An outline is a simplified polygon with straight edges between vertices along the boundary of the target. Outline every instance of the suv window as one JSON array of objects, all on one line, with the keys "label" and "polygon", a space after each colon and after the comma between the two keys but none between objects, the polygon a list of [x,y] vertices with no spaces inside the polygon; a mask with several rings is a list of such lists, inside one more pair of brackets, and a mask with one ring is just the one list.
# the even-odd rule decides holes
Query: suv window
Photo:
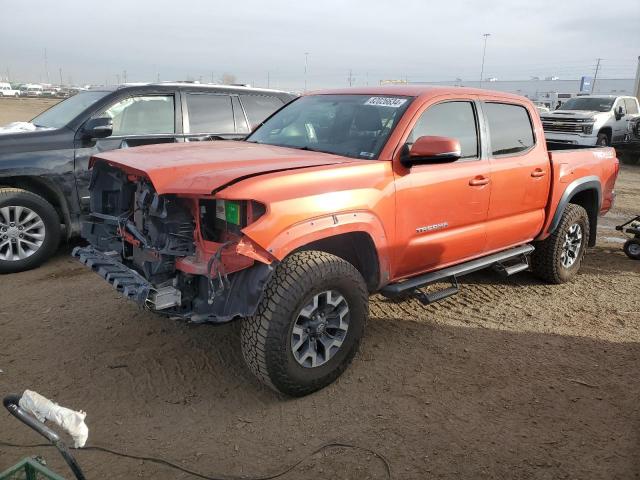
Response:
[{"label": "suv window", "polygon": [[535,144],[532,123],[526,108],[519,105],[499,103],[485,103],[483,109],[487,118],[490,134],[492,154],[497,155],[516,154],[527,150]]},{"label": "suv window", "polygon": [[235,133],[234,120],[231,101],[231,96],[222,94],[211,94],[189,93],[186,95],[189,123],[189,133],[196,133],[230,134]]},{"label": "suv window", "polygon": [[283,106],[283,102],[278,98],[273,96],[259,95],[240,95],[241,100],[247,115],[249,122],[253,127],[263,121],[275,111]]},{"label": "suv window", "polygon": [[139,96],[126,98],[108,108],[103,115],[113,119],[113,131],[112,136],[143,135],[152,134],[169,134],[175,132],[174,96],[157,96]]},{"label": "suv window", "polygon": [[243,110],[238,97],[234,96],[232,99],[233,110],[236,130],[236,133],[251,133]]},{"label": "suv window", "polygon": [[631,98],[625,98],[624,101],[625,101],[626,111],[627,114],[635,114],[639,113],[637,104],[636,100],[635,100]]},{"label": "suv window", "polygon": [[475,110],[472,103],[468,101],[453,101],[438,104],[431,106],[420,116],[408,138],[407,142],[412,143],[421,136],[443,136],[457,139],[460,143],[462,158],[478,158],[478,137]]}]

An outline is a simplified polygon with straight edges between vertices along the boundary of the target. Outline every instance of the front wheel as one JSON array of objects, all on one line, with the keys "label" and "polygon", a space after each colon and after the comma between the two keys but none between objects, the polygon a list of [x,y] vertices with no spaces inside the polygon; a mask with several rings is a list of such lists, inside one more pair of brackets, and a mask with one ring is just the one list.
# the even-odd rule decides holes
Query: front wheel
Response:
[{"label": "front wheel", "polygon": [[533,272],[545,281],[558,284],[568,282],[576,275],[580,268],[589,239],[590,233],[589,219],[586,210],[581,206],[574,204],[568,204],[563,213],[559,224],[555,231],[543,241],[537,243],[531,258]]},{"label": "front wheel", "polygon": [[37,267],[53,255],[59,243],[61,232],[59,216],[51,204],[41,197],[33,193],[24,190],[12,188],[0,188],[0,274],[19,272]]},{"label": "front wheel", "polygon": [[596,143],[596,147],[597,146],[605,147],[610,145],[609,136],[605,133],[599,133],[597,137]]},{"label": "front wheel", "polygon": [[640,260],[640,239],[636,238],[633,238],[626,241],[623,248],[625,254],[631,259],[636,260]]},{"label": "front wheel", "polygon": [[368,316],[368,292],[363,278],[354,266],[339,257],[320,251],[304,251],[290,255],[277,268],[265,291],[264,296],[254,316],[244,319],[241,328],[242,353],[249,368],[263,383],[275,390],[291,396],[303,396],[325,387],[337,379],[350,364],[359,347]]}]

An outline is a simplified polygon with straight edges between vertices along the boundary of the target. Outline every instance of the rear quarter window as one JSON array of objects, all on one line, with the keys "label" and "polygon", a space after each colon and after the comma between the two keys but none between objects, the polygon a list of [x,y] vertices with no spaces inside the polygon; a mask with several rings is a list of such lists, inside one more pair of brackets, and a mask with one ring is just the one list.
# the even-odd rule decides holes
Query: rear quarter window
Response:
[{"label": "rear quarter window", "polygon": [[535,142],[532,124],[529,114],[526,108],[520,105],[501,103],[485,103],[483,107],[484,112],[489,128],[492,155],[515,155],[525,151],[533,147]]}]

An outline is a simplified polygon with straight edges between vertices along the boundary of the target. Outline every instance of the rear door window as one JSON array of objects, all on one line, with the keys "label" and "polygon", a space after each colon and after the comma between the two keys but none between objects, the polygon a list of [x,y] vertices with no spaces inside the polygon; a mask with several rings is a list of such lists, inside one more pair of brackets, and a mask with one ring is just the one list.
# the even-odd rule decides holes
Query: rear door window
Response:
[{"label": "rear door window", "polygon": [[429,107],[421,116],[416,123],[407,141],[408,143],[412,143],[422,136],[443,136],[457,139],[460,143],[462,159],[478,158],[478,140],[476,116],[473,104],[468,101],[452,101],[437,104]]},{"label": "rear door window", "polygon": [[235,134],[234,119],[230,95],[218,94],[211,94],[190,93],[186,94],[189,123],[189,133]]},{"label": "rear door window", "polygon": [[154,96],[139,96],[126,98],[109,107],[103,115],[113,119],[113,136],[147,135],[152,134],[175,134],[174,96],[152,95]]},{"label": "rear door window", "polygon": [[501,103],[485,103],[483,108],[489,127],[492,155],[515,155],[530,149],[535,143],[532,125],[527,109],[520,105]]},{"label": "rear door window", "polygon": [[247,115],[249,121],[252,126],[258,125],[278,109],[282,107],[284,103],[278,98],[279,97],[263,95],[240,95],[241,100]]}]

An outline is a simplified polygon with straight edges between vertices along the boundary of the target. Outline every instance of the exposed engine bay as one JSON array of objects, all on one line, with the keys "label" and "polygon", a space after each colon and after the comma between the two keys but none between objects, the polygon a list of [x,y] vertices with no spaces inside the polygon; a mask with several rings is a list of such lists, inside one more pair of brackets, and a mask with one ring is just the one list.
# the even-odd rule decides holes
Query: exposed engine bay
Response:
[{"label": "exposed engine bay", "polygon": [[99,162],[94,166],[91,184],[91,215],[82,225],[82,236],[92,245],[75,249],[73,255],[104,278],[126,297],[149,309],[161,314],[188,319],[197,322],[222,322],[254,314],[265,287],[276,265],[242,235],[242,228],[265,212],[264,206],[255,202],[226,202],[221,199],[180,197],[175,195],[158,195],[148,179]]}]

